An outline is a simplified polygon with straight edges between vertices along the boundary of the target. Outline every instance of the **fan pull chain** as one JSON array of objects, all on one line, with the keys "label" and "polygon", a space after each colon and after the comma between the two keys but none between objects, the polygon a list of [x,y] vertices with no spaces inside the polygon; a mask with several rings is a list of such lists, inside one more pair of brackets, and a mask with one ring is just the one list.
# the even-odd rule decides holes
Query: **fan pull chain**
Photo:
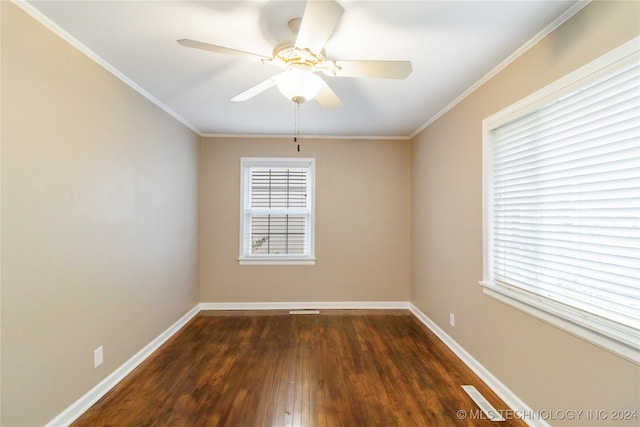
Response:
[{"label": "fan pull chain", "polygon": [[299,113],[300,103],[295,102],[295,106],[294,127],[295,127],[294,132],[294,142],[298,143],[297,146],[297,150],[299,153],[300,149],[299,138]]}]

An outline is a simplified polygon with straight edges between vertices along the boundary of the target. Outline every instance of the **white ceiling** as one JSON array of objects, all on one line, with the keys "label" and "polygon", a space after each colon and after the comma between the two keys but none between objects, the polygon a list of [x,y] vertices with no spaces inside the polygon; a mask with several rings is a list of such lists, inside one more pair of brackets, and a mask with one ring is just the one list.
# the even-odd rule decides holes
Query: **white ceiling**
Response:
[{"label": "white ceiling", "polygon": [[[289,19],[302,16],[305,1],[29,1],[24,7],[45,22],[50,20],[81,48],[93,56],[202,135],[291,135],[294,130],[295,104],[282,96],[275,87],[245,102],[230,102],[231,97],[281,71],[272,65],[180,46],[175,40],[186,38],[269,56],[275,44],[291,35],[286,25]],[[346,9],[338,26],[326,46],[327,57],[331,59],[411,60],[413,73],[405,80],[339,78],[323,77],[345,104],[337,110],[323,110],[316,101],[305,102],[300,109],[300,134],[307,135],[361,137],[410,137],[492,70],[560,17],[580,7],[577,1],[370,1],[337,0]]]}]

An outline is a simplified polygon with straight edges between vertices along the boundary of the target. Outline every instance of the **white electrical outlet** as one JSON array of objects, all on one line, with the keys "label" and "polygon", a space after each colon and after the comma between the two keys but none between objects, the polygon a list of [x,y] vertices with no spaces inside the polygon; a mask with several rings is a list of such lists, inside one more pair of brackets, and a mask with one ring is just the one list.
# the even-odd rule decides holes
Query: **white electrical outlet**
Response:
[{"label": "white electrical outlet", "polygon": [[94,368],[96,368],[102,364],[103,362],[103,346],[98,347],[94,352]]},{"label": "white electrical outlet", "polygon": [[455,325],[455,317],[453,313],[450,313],[450,324],[453,328]]}]

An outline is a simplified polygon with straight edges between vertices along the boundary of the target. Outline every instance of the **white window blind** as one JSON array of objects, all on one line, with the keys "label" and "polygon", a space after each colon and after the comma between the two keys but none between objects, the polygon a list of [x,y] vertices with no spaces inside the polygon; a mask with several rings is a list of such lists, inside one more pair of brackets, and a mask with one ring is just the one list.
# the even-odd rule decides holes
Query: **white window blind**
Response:
[{"label": "white window blind", "polygon": [[242,244],[241,259],[250,259],[266,261],[273,260],[294,260],[311,259],[313,255],[312,215],[313,211],[313,162],[307,159],[243,159],[243,229],[241,234]]},{"label": "white window blind", "polygon": [[488,165],[489,170],[487,214],[488,248],[485,280],[491,287],[515,290],[521,302],[541,306],[554,314],[564,313],[568,319],[631,348],[640,349],[640,64],[637,57],[576,89],[491,129]]}]

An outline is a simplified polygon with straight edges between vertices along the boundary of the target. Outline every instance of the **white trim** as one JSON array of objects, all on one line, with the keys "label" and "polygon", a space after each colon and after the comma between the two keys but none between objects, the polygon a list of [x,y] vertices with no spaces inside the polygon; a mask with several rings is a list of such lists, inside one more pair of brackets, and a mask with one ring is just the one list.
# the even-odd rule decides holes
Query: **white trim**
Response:
[{"label": "white trim", "polygon": [[[530,414],[536,413],[523,401],[479,362],[474,358],[461,346],[434,322],[413,304],[409,302],[409,310],[447,346],[459,358],[509,406],[515,413]],[[523,417],[523,421],[528,425],[534,427],[551,427],[548,423],[542,419]]]},{"label": "white trim", "polygon": [[316,261],[315,258],[308,258],[298,259],[287,257],[266,259],[258,259],[243,257],[238,258],[239,265],[302,265],[315,265]]},{"label": "white trim", "polygon": [[200,136],[202,136],[201,132],[186,120],[156,98],[110,64],[55,23],[30,4],[23,0],[10,0],[15,4],[43,25],[102,67],[119,79],[148,100],[170,115],[185,126]]},{"label": "white trim", "polygon": [[[201,311],[208,311],[288,310],[319,309],[331,310],[368,309],[407,309],[451,349],[458,358],[466,365],[500,397],[512,410],[524,413],[534,413],[529,407],[467,352],[437,325],[414,305],[407,301],[348,301],[344,302],[249,302],[209,303],[203,302],[198,304],[165,331],[92,389],[45,425],[45,427],[67,427],[116,385]],[[536,419],[523,419],[531,427],[551,427],[544,420]]]},{"label": "white trim", "polygon": [[198,304],[188,312],[166,330],[148,344],[89,391],[79,399],[45,425],[45,427],[55,427],[68,426],[84,413],[96,402],[114,387],[162,345],[190,320],[197,315],[200,310]]},{"label": "white trim", "polygon": [[199,304],[200,310],[227,310],[231,311],[236,310],[291,310],[314,309],[336,310],[345,309],[409,309],[409,303],[405,301],[348,301],[344,302],[230,302],[224,303],[204,302]]},{"label": "white trim", "polygon": [[483,174],[482,182],[483,218],[483,279],[479,282],[484,288],[485,294],[520,310],[562,330],[611,352],[640,366],[640,348],[638,330],[592,315],[585,311],[576,309],[530,293],[521,291],[517,288],[497,283],[491,278],[490,226],[492,213],[489,208],[493,196],[490,187],[492,180],[490,162],[490,149],[492,142],[492,131],[501,125],[537,109],[580,88],[613,70],[640,60],[640,35],[588,63],[526,97],[484,119],[482,123],[483,141],[482,158]]},{"label": "white trim", "polygon": [[[43,14],[24,0],[10,0],[15,4],[53,32],[100,65],[119,79],[180,122],[201,137],[224,138],[290,138],[290,135],[267,135],[203,133],[186,120],[134,82]],[[303,135],[302,138],[323,139],[358,140],[411,140],[418,134],[493,77],[566,21],[592,1],[590,0],[580,0],[502,62],[428,120],[409,135],[385,136],[349,136],[327,135]]]},{"label": "white trim", "polygon": [[[243,134],[228,134],[206,133],[202,132],[181,116],[126,76],[89,48],[67,32],[25,0],[10,0],[36,20],[105,69],[126,84],[201,137],[224,138],[242,138],[263,139],[278,138],[276,139],[291,138],[291,135],[265,135]],[[298,139],[326,139],[347,140],[351,139],[356,140],[409,140],[413,137],[403,135],[397,136],[356,136],[310,135],[301,135]]]},{"label": "white trim", "polygon": [[408,139],[412,139],[429,126],[484,84],[508,66],[569,19],[591,2],[591,0],[580,0],[538,33],[531,39],[485,75],[460,95],[413,132]]},{"label": "white trim", "polygon": [[[315,201],[316,163],[315,158],[267,157],[241,157],[240,162],[240,211],[239,254],[238,261],[240,265],[315,265]],[[303,168],[307,170],[307,208],[301,209],[300,213],[308,216],[308,229],[305,237],[308,241],[308,253],[301,255],[292,254],[268,255],[250,255],[250,249],[245,247],[248,237],[250,241],[251,233],[250,226],[247,222],[248,203],[251,197],[250,192],[251,174],[250,169],[255,166],[261,168],[275,168],[284,167]]]},{"label": "white trim", "polygon": [[582,86],[587,82],[607,73],[613,68],[619,67],[620,62],[628,62],[636,60],[640,54],[640,35],[586,64],[520,100],[483,120],[483,136],[497,126],[527,112],[547,103],[555,98]]},{"label": "white trim", "polygon": [[[577,310],[570,310],[558,304],[536,304],[531,297],[516,289],[505,289],[499,286],[483,282],[479,282],[483,287],[483,293],[506,304],[519,309],[528,314],[577,337],[587,341],[640,366],[640,351],[629,344],[624,343],[628,340],[629,335],[624,335],[616,339],[604,334],[616,330],[598,324],[587,316],[579,314]],[[588,327],[580,323],[589,323]],[[599,334],[597,330],[603,330]]]},{"label": "white trim", "polygon": [[[303,143],[305,139],[336,140],[401,140],[408,141],[413,137],[407,136],[378,136],[374,135],[370,136],[361,136],[323,135],[298,135],[298,142]],[[240,138],[263,139],[291,139],[293,135],[279,135],[257,134],[227,134],[203,133],[200,136],[210,138]]]}]

